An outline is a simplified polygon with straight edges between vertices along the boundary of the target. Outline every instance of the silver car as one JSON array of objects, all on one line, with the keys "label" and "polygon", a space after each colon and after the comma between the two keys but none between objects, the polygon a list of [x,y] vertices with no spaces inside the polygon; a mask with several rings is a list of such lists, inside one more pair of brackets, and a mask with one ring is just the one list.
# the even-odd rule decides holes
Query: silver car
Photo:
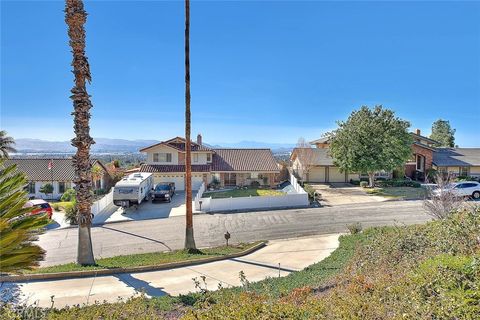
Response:
[{"label": "silver car", "polygon": [[434,191],[434,195],[440,195],[441,192],[450,192],[458,196],[463,197],[470,197],[476,200],[480,200],[480,183],[475,181],[464,181],[462,182],[451,183],[446,186],[444,190],[437,189]]}]

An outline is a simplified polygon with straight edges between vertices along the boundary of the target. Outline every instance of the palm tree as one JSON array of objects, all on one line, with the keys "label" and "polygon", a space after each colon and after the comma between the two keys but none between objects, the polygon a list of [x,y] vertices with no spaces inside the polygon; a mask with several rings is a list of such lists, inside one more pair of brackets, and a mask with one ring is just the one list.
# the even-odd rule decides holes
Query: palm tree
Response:
[{"label": "palm tree", "polygon": [[17,150],[12,146],[16,144],[13,138],[9,136],[7,136],[7,132],[3,130],[0,130],[0,158],[9,158],[9,153],[13,153]]},{"label": "palm tree", "polygon": [[27,201],[27,193],[23,188],[27,184],[27,180],[24,174],[17,171],[16,165],[4,166],[4,161],[0,159],[0,263],[0,273],[18,273],[23,270],[30,269],[39,265],[39,261],[43,260],[45,253],[41,248],[31,243],[36,239],[37,235],[42,231],[42,227],[50,223],[45,215],[27,215],[33,207],[24,208]]},{"label": "palm tree", "polygon": [[92,175],[90,157],[90,147],[94,142],[90,135],[90,129],[89,125],[91,102],[86,89],[86,82],[91,82],[91,78],[89,64],[85,52],[85,31],[84,26],[87,14],[84,9],[84,5],[82,0],[66,0],[65,13],[65,21],[68,27],[69,43],[73,57],[72,63],[74,76],[74,86],[71,90],[74,109],[74,127],[75,137],[71,141],[73,146],[77,148],[73,161],[75,169],[75,176],[74,180],[77,200],[76,207],[78,214],[78,243],[77,262],[81,265],[95,265],[91,237],[91,229],[92,215],[91,210],[92,196],[91,192],[92,188]]},{"label": "palm tree", "polygon": [[190,137],[191,133],[190,89],[190,70],[189,47],[190,16],[190,0],[185,0],[185,140],[186,160],[185,164],[186,188],[186,225],[185,248],[190,251],[196,250],[196,247],[194,237],[193,223],[192,204],[192,195],[191,172],[191,141]]}]

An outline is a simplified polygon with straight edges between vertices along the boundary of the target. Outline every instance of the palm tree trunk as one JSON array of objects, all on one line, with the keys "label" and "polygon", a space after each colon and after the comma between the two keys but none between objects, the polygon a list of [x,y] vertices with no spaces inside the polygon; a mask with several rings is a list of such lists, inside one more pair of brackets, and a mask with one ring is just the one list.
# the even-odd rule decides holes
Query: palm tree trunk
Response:
[{"label": "palm tree trunk", "polygon": [[196,247],[194,237],[193,223],[192,202],[191,166],[191,122],[190,99],[191,101],[190,92],[190,70],[189,47],[190,16],[190,0],[185,0],[185,108],[185,144],[186,154],[185,169],[186,215],[186,226],[185,245],[185,249],[190,250],[196,250]]},{"label": "palm tree trunk", "polygon": [[73,113],[75,138],[72,139],[72,145],[77,148],[73,161],[75,169],[75,176],[74,180],[76,192],[78,221],[79,226],[78,235],[78,243],[77,262],[82,265],[91,265],[95,264],[91,238],[91,229],[92,215],[91,210],[92,196],[91,192],[92,188],[92,178],[90,156],[90,147],[94,142],[90,135],[90,129],[89,125],[91,102],[86,89],[86,81],[90,83],[91,79],[89,66],[87,58],[85,54],[85,32],[84,25],[86,21],[86,14],[82,0],[66,0],[65,13],[65,20],[68,27],[69,43],[73,57],[72,65],[73,69],[75,85],[71,90],[74,109]]}]

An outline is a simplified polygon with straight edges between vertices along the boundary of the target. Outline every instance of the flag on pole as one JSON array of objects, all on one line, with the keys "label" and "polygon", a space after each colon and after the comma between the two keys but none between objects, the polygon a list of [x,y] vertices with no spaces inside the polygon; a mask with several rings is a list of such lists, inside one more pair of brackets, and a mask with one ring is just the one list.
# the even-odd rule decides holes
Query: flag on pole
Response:
[{"label": "flag on pole", "polygon": [[48,170],[51,170],[53,166],[53,160],[50,160],[48,164]]}]

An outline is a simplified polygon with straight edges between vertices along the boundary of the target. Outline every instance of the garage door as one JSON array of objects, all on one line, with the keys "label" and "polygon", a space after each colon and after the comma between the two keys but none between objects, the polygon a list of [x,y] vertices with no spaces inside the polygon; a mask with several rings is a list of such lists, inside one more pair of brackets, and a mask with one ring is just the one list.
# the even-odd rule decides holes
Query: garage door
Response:
[{"label": "garage door", "polygon": [[198,190],[201,186],[203,182],[203,180],[202,175],[194,175],[196,174],[192,175],[192,190]]},{"label": "garage door", "polygon": [[329,167],[329,182],[345,182],[345,173],[341,173],[338,167]]},{"label": "garage door", "polygon": [[154,174],[154,183],[156,184],[162,182],[174,182],[176,190],[180,191],[184,191],[185,187],[184,180],[184,176],[182,175],[176,175],[174,174],[172,175]]},{"label": "garage door", "polygon": [[308,175],[309,175],[309,179],[307,179],[311,182],[325,182],[325,167],[315,167],[311,169]]}]

